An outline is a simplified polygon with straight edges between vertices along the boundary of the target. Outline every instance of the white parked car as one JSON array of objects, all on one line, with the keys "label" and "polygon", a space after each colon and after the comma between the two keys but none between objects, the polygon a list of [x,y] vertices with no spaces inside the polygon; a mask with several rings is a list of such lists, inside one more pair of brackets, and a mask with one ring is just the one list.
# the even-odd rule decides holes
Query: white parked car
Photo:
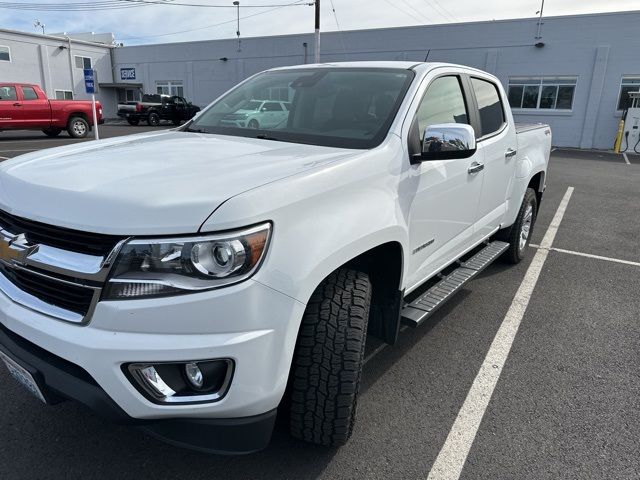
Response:
[{"label": "white parked car", "polygon": [[256,129],[273,128],[278,126],[287,120],[290,106],[289,102],[250,100],[232,113],[225,114],[220,121],[220,125],[233,126],[244,128]]},{"label": "white parked car", "polygon": [[[72,398],[110,419],[139,426],[174,444],[217,452],[238,453],[260,450],[269,442],[277,410],[286,408],[293,436],[320,445],[342,445],[352,435],[365,345],[368,334],[394,344],[402,321],[416,327],[499,255],[516,264],[525,256],[545,185],[552,135],[547,125],[515,126],[501,82],[491,75],[468,67],[437,63],[367,62],[279,68],[255,75],[216,100],[194,120],[181,128],[72,145],[27,154],[0,164],[0,354],[14,377],[47,404]],[[264,123],[259,131],[226,124],[227,116],[270,89],[291,89],[292,101],[286,119],[271,129]]]}]

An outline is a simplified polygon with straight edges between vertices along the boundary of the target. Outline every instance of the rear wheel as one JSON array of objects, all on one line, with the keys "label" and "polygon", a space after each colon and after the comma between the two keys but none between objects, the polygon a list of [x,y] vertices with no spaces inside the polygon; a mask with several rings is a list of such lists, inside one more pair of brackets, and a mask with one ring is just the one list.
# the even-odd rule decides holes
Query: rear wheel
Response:
[{"label": "rear wheel", "polygon": [[63,129],[55,127],[51,127],[49,128],[41,130],[44,134],[50,137],[55,137],[59,135]]},{"label": "rear wheel", "polygon": [[509,249],[505,252],[504,257],[508,262],[515,264],[519,263],[524,257],[528,246],[530,242],[537,215],[537,199],[534,189],[528,188],[526,192],[519,212],[516,220],[511,228],[502,233],[502,238],[510,244]]},{"label": "rear wheel", "polygon": [[135,126],[139,125],[139,119],[137,118],[127,118],[127,121],[130,125]]},{"label": "rear wheel", "polygon": [[68,121],[67,131],[71,137],[76,138],[85,138],[90,130],[88,122],[82,117],[73,117]]},{"label": "rear wheel", "polygon": [[292,366],[290,406],[290,432],[295,438],[325,446],[335,446],[344,445],[351,435],[356,417],[357,401],[364,356],[364,351],[372,288],[369,278],[365,273],[342,267],[332,274],[315,290],[304,314]]},{"label": "rear wheel", "polygon": [[151,112],[148,116],[147,121],[148,125],[154,127],[158,126],[160,123],[160,116],[155,112]]}]

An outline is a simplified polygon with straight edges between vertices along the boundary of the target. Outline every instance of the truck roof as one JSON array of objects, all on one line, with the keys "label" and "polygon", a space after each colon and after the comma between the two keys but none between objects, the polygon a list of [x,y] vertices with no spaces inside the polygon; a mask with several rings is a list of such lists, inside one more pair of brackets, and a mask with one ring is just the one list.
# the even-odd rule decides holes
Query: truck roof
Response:
[{"label": "truck roof", "polygon": [[354,61],[350,62],[336,62],[313,64],[285,66],[286,67],[275,67],[269,71],[276,71],[292,69],[319,68],[384,68],[407,69],[427,69],[439,67],[452,67],[463,68],[481,72],[481,71],[473,67],[457,64],[442,62],[426,62],[404,61]]}]

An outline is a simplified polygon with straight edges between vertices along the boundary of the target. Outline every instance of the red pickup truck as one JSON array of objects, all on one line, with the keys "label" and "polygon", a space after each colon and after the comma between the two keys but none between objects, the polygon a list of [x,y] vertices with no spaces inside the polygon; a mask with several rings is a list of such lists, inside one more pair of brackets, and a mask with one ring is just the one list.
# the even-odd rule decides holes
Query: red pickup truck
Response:
[{"label": "red pickup truck", "polygon": [[[31,84],[0,83],[0,130],[15,130],[19,129],[40,130],[50,137],[55,137],[65,129],[72,138],[85,138],[93,126],[93,117],[91,101],[61,100],[49,100],[44,92],[39,86]],[[96,110],[98,123],[102,124],[104,120],[102,116],[102,106],[96,101]]]}]

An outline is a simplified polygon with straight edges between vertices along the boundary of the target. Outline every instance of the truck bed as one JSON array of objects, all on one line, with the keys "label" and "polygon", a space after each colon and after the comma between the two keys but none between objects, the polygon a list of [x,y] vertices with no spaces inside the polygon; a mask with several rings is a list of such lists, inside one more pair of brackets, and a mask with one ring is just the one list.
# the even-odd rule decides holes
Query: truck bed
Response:
[{"label": "truck bed", "polygon": [[515,123],[515,127],[517,135],[518,134],[523,133],[527,131],[546,128],[550,128],[548,124],[538,123]]}]

